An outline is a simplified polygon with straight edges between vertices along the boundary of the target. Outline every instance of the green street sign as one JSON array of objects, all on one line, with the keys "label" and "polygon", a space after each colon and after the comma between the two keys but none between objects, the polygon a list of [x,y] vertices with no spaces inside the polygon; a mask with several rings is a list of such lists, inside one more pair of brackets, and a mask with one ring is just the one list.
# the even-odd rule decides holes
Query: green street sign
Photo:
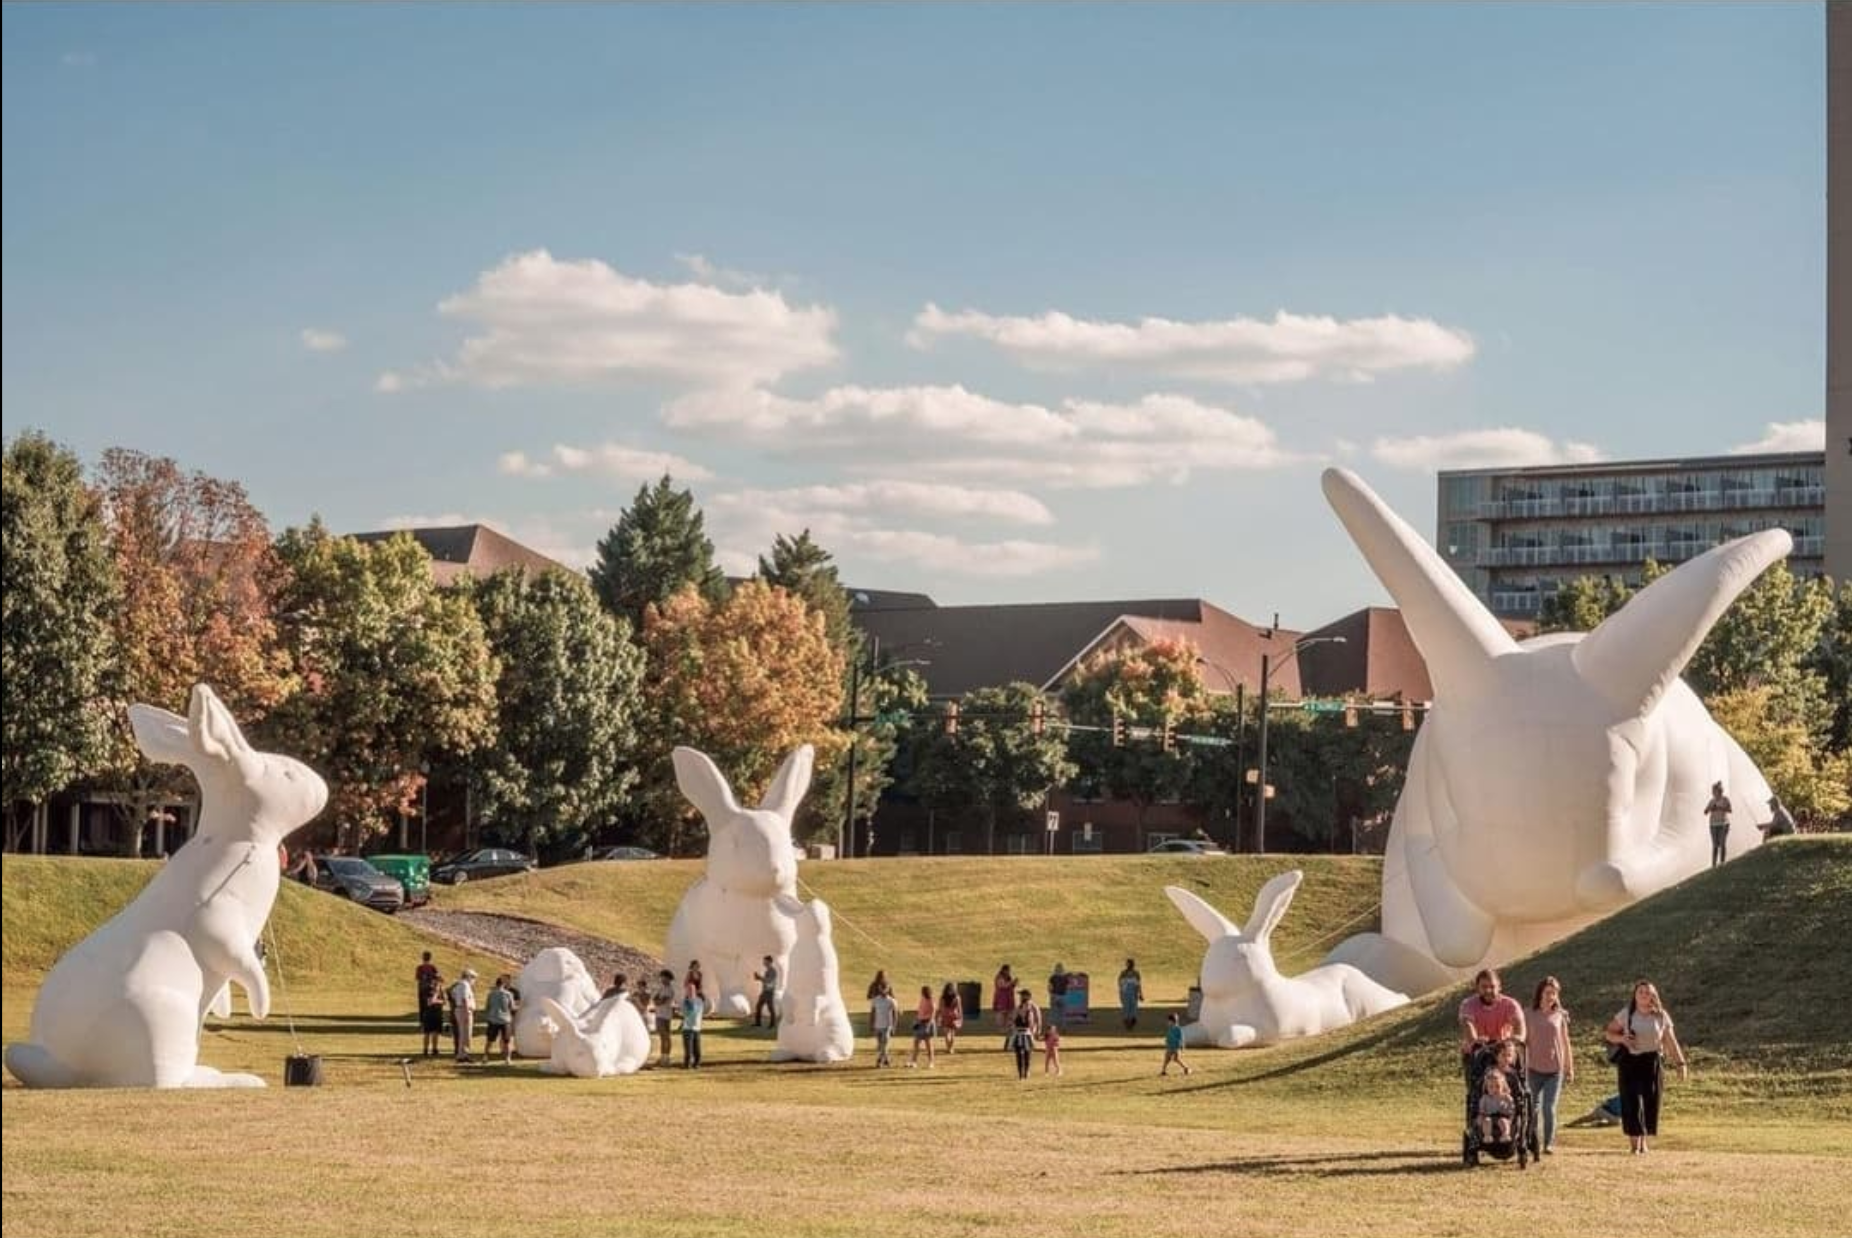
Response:
[{"label": "green street sign", "polygon": [[1302,708],[1307,712],[1317,714],[1334,714],[1346,712],[1347,704],[1341,701],[1309,700],[1304,702]]}]

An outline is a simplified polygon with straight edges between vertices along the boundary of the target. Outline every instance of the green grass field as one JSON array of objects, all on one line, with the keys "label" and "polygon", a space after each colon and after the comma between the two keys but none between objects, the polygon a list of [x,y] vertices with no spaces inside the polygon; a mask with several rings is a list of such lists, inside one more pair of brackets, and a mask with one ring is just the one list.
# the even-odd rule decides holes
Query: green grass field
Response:
[{"label": "green grass field", "polygon": [[[418,1045],[410,1019],[410,967],[427,946],[451,972],[466,958],[387,918],[291,887],[273,918],[300,1041],[325,1059],[326,1087],[244,1093],[4,1092],[4,1234],[503,1234],[517,1226],[564,1234],[859,1234],[911,1224],[951,1234],[1468,1233],[1494,1226],[1545,1235],[1621,1229],[1656,1235],[1841,1233],[1852,1208],[1852,1037],[1843,1015],[1852,992],[1852,840],[1802,838],[1771,847],[1690,882],[1507,970],[1516,992],[1547,970],[1561,976],[1577,1018],[1578,1080],[1563,1101],[1567,1120],[1613,1090],[1593,1032],[1640,972],[1659,982],[1693,1056],[1693,1080],[1671,1086],[1654,1155],[1631,1159],[1617,1130],[1569,1130],[1542,1166],[1460,1170],[1451,992],[1317,1041],[1239,1054],[1195,1052],[1193,1077],[1158,1078],[1157,1018],[1127,1036],[1112,1022],[1068,1037],[1063,1076],[1017,1081],[997,1035],[974,1030],[931,1070],[873,1070],[869,1041],[841,1068],[764,1065],[770,1035],[723,1023],[708,1035],[709,1068],[595,1081],[543,1078],[531,1064],[466,1067],[416,1059],[409,1088],[397,1062]],[[852,1013],[868,973],[882,965],[901,983],[987,977],[1006,958],[1039,986],[1053,961],[1092,971],[1103,996],[1124,956],[1136,953],[1158,1012],[1181,1003],[1202,945],[1159,892],[1165,882],[1186,884],[1238,918],[1280,860],[920,860],[805,865],[803,879],[834,906]],[[6,857],[4,864],[4,1032],[10,1042],[24,1036],[37,983],[57,954],[135,893],[148,865]],[[596,863],[440,892],[441,905],[533,915],[655,950],[694,865]],[[1287,970],[1316,960],[1341,924],[1372,921],[1377,870],[1370,861],[1318,859],[1278,938]],[[206,1033],[203,1060],[279,1079],[291,1038],[280,1012],[262,1026],[243,1016]]]}]

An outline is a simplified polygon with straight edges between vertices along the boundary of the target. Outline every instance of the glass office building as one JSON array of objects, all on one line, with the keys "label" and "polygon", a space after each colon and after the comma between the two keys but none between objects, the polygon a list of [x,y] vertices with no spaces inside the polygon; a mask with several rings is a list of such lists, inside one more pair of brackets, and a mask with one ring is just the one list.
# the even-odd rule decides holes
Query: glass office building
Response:
[{"label": "glass office building", "polygon": [[1770,528],[1788,529],[1796,544],[1788,565],[1798,576],[1819,575],[1824,569],[1826,453],[1809,452],[1440,472],[1436,545],[1446,560],[1496,616],[1529,620],[1564,582],[1578,577],[1612,575],[1637,585],[1647,559],[1674,566],[1728,540]]}]

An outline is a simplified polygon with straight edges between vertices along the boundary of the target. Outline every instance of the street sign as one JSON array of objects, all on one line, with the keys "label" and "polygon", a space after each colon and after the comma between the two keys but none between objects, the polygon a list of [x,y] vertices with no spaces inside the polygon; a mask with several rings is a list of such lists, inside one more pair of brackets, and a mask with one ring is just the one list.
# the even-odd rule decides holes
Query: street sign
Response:
[{"label": "street sign", "polygon": [[1048,832],[1053,833],[1057,831],[1059,827],[1060,817],[1058,811],[1050,811],[1045,814],[1046,818],[1046,828]]},{"label": "street sign", "polygon": [[1308,700],[1303,703],[1303,709],[1307,712],[1317,714],[1326,714],[1343,713],[1348,706],[1344,701],[1316,700]]}]

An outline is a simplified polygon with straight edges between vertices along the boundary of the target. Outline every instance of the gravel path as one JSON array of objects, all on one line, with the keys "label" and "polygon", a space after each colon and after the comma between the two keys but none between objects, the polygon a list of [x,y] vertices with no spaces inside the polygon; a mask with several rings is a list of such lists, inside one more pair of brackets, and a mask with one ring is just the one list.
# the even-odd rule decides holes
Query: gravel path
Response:
[{"label": "gravel path", "polygon": [[472,949],[485,951],[521,964],[543,949],[560,945],[572,950],[581,959],[601,986],[608,985],[614,972],[629,976],[633,989],[641,988],[663,966],[659,960],[648,954],[614,942],[537,920],[485,913],[449,911],[422,908],[399,912],[398,918],[428,932]]}]

